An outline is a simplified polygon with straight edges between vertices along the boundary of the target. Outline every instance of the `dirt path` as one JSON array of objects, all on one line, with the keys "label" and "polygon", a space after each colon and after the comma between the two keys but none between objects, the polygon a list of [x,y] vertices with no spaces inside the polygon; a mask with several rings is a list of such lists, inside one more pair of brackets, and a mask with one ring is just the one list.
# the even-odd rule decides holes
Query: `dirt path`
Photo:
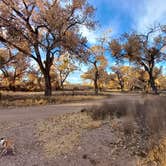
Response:
[{"label": "dirt path", "polygon": [[[124,99],[124,95],[122,96],[115,96],[107,99],[103,99],[99,100],[82,102],[78,103],[74,103],[62,104],[55,105],[37,106],[24,107],[12,108],[0,108],[0,122],[6,121],[10,121],[35,120],[46,118],[50,116],[53,116],[61,114],[69,113],[78,112],[83,108],[88,107],[94,105],[99,105],[105,102],[113,103],[117,102],[122,99]],[[134,100],[140,99],[140,97],[138,96],[131,96],[125,95],[125,98],[127,98],[131,100],[131,101]]]},{"label": "dirt path", "polygon": [[77,112],[81,110],[83,108],[94,104],[95,103],[87,102],[82,102],[82,103],[64,104],[55,105],[37,106],[24,107],[12,108],[6,108],[0,109],[0,122],[5,121],[15,121],[20,120],[18,121],[27,120],[36,120],[46,118],[50,116],[52,116],[67,113]]},{"label": "dirt path", "polygon": [[[109,126],[105,126],[89,131],[81,136],[80,142],[79,146],[76,146],[70,154],[63,155],[57,158],[49,159],[45,157],[42,142],[39,141],[39,135],[37,125],[38,120],[43,119],[49,117],[67,113],[78,112],[83,108],[88,107],[94,105],[99,105],[105,102],[114,103],[118,102],[126,97],[131,102],[142,98],[138,96],[124,96],[116,96],[106,99],[99,100],[86,102],[75,103],[56,105],[38,106],[30,107],[8,108],[0,109],[0,137],[6,137],[14,140],[15,144],[17,148],[16,154],[12,156],[3,156],[0,160],[0,166],[67,166],[65,165],[76,166],[74,165],[82,166],[86,165],[87,166],[109,166],[107,165],[118,166],[116,165],[123,166],[125,162],[129,166],[135,166],[135,164],[130,164],[129,157],[125,155],[127,154],[126,151],[121,151],[124,153],[116,155],[110,153],[114,147],[109,147],[111,142],[118,139],[113,133]],[[121,161],[122,159],[122,164],[116,163],[116,161]],[[120,158],[115,158],[116,156],[120,156]],[[116,160],[112,160],[114,157]]]}]

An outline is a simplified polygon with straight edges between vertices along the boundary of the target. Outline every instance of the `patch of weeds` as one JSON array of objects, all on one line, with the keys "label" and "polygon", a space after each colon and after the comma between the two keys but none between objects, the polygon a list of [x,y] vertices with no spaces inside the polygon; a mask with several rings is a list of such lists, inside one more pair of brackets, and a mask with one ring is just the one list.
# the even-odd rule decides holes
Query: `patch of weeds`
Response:
[{"label": "patch of weeds", "polygon": [[84,111],[93,118],[91,119],[98,120],[110,120],[111,128],[112,126],[113,131],[117,132],[121,140],[122,144],[117,144],[119,147],[119,149],[124,148],[128,150],[129,154],[140,157],[144,161],[145,159],[150,160],[151,164],[153,162],[161,163],[157,165],[166,166],[162,164],[166,162],[165,160],[166,156],[166,150],[165,152],[166,145],[163,141],[163,137],[165,141],[166,139],[166,97],[159,97],[151,96],[145,98],[140,101],[136,101],[132,102],[128,100],[123,100],[118,102],[114,104],[105,103],[100,106],[94,106],[88,110]]},{"label": "patch of weeds", "polygon": [[138,165],[139,166],[145,166],[149,165],[149,166],[153,165],[166,166],[166,138],[162,138],[164,139],[161,139],[157,145],[154,145],[152,149],[150,149],[147,155],[144,159],[139,160]]},{"label": "patch of weeds", "polygon": [[100,99],[104,97],[98,96],[100,97],[92,96],[78,96],[80,95],[74,96],[69,95],[63,96],[59,95],[55,96],[47,97],[40,95],[42,96],[37,95],[17,96],[18,95],[14,96],[6,95],[7,96],[3,96],[0,101],[0,106],[4,107],[15,106],[26,106],[41,105],[54,104],[58,104],[72,102],[76,102],[84,100],[91,100]]},{"label": "patch of weeds", "polygon": [[120,101],[120,103],[115,103],[115,104],[104,103],[100,106],[94,106],[90,108],[90,109],[86,111],[88,115],[90,115],[91,116],[93,120],[109,120],[115,117],[119,118],[123,116],[126,116],[128,108],[128,105],[127,105],[125,100],[121,100],[123,101]]}]

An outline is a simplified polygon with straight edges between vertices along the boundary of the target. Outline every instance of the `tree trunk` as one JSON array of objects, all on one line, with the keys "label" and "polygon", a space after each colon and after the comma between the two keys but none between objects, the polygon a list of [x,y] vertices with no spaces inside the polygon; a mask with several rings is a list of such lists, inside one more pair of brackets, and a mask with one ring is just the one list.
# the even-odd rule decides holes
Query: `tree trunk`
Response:
[{"label": "tree trunk", "polygon": [[65,82],[61,81],[61,89],[64,90],[64,84],[63,83]]},{"label": "tree trunk", "polygon": [[95,91],[95,95],[98,95],[98,87],[97,80],[95,80],[94,83]]},{"label": "tree trunk", "polygon": [[157,88],[155,84],[155,81],[153,76],[153,72],[151,70],[149,73],[149,81],[152,91],[156,94],[158,94]]},{"label": "tree trunk", "polygon": [[124,90],[124,82],[122,78],[118,75],[119,84],[121,89],[121,92],[125,91]]},{"label": "tree trunk", "polygon": [[45,96],[51,96],[52,94],[52,89],[51,82],[51,78],[49,72],[46,73],[48,74],[44,74],[45,84]]},{"label": "tree trunk", "polygon": [[152,65],[148,65],[152,67],[146,67],[148,66],[144,65],[145,70],[148,74],[149,75],[149,79],[148,84],[149,82],[150,87],[155,94],[158,94],[157,88],[155,84],[155,80],[153,76],[154,62],[153,60],[151,64]]},{"label": "tree trunk", "polygon": [[13,90],[12,83],[11,84],[10,82],[8,87],[11,92]]},{"label": "tree trunk", "polygon": [[9,85],[9,90],[10,90],[14,92],[16,91],[15,85],[15,81],[8,81],[10,82]]},{"label": "tree trunk", "polygon": [[123,83],[120,83],[121,92],[125,91],[124,90],[124,87]]},{"label": "tree trunk", "polygon": [[97,61],[94,62],[95,72],[94,85],[95,91],[95,95],[98,95],[98,83],[99,73],[97,65]]},{"label": "tree trunk", "polygon": [[94,85],[95,91],[95,95],[98,95],[98,71],[96,71],[95,74]]},{"label": "tree trunk", "polygon": [[121,90],[122,93],[124,90],[124,82],[121,78],[117,78],[119,79],[119,83]]}]

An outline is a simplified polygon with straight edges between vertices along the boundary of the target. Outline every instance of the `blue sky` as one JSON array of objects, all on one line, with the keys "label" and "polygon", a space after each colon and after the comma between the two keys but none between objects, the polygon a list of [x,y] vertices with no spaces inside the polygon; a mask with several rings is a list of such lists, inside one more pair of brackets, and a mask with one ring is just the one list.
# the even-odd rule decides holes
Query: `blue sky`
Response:
[{"label": "blue sky", "polygon": [[[87,29],[83,27],[81,30],[83,36],[86,36],[90,44],[93,45],[97,42],[97,38],[101,37],[103,33],[109,31],[107,30],[111,29],[111,33],[110,35],[112,38],[117,37],[121,34],[125,32],[129,32],[130,31],[135,30],[139,32],[146,32],[149,28],[155,24],[166,24],[166,1],[164,0],[89,0],[89,3],[93,5],[96,9],[95,15],[95,19],[99,22],[100,27],[97,27],[95,31],[90,31]],[[67,81],[75,83],[79,83],[83,80],[79,77],[81,73],[87,70],[86,66],[82,65],[82,72],[78,71],[71,74]],[[111,58],[108,57],[110,55],[107,55],[107,57],[110,62],[110,66],[111,64]]]}]

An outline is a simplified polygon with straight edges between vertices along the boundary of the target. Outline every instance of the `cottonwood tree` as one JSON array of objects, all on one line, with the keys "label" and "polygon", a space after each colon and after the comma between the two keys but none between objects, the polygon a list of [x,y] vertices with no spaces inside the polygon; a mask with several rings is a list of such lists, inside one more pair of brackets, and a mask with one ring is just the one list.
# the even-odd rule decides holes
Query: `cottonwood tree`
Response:
[{"label": "cottonwood tree", "polygon": [[108,73],[105,68],[100,68],[99,73],[98,85],[101,92],[104,88],[107,88],[110,81],[110,78]]},{"label": "cottonwood tree", "polygon": [[11,48],[4,46],[1,48],[0,49],[0,69],[3,70],[4,68],[13,58],[14,57],[12,53]]},{"label": "cottonwood tree", "polygon": [[84,51],[84,44],[87,42],[86,39],[81,36],[79,32],[79,27],[83,25],[89,28],[93,27],[95,23],[93,19],[94,8],[87,3],[87,0],[74,0],[68,1],[64,0],[58,1],[60,0],[0,0],[0,41],[9,45],[35,60],[39,66],[41,71],[44,76],[45,82],[45,95],[50,97],[52,90],[50,73],[50,69],[53,64],[54,58],[59,52],[60,48],[64,48],[69,51],[75,53],[80,59],[85,56]]},{"label": "cottonwood tree", "polygon": [[126,77],[128,76],[129,70],[128,66],[112,66],[111,68],[113,72],[114,73],[110,75],[111,78],[110,79],[116,82],[117,82],[117,83],[120,87],[121,91],[124,91]]},{"label": "cottonwood tree", "polygon": [[[9,62],[4,65],[3,66],[0,70],[2,71],[3,75],[3,79],[5,79],[6,80],[8,85],[9,85],[9,89],[15,91],[16,87],[16,81],[20,83],[21,82],[22,82],[24,76],[28,67],[29,67],[29,61],[27,57],[22,55],[23,54],[19,52],[17,53],[15,54],[17,55],[12,55],[12,59],[10,59],[10,55],[5,53],[4,58],[7,63],[7,61]],[[10,60],[10,61],[8,60],[9,58]]]},{"label": "cottonwood tree", "polygon": [[137,67],[131,66],[113,66],[111,67],[112,71],[110,74],[111,84],[112,84],[112,88],[117,88],[121,89],[121,91],[127,90],[131,91],[136,89],[143,90],[147,87],[147,82],[148,78],[147,73],[143,70]]},{"label": "cottonwood tree", "polygon": [[95,93],[97,96],[99,87],[98,85],[99,77],[101,80],[101,75],[102,71],[106,68],[107,64],[107,60],[104,55],[105,50],[104,47],[100,46],[101,45],[98,45],[94,46],[89,49],[89,53],[90,55],[87,60],[90,65],[91,65],[88,71],[84,73],[81,77],[85,79],[88,79],[93,80],[94,84]]},{"label": "cottonwood tree", "polygon": [[157,88],[155,84],[154,73],[154,69],[157,63],[161,62],[161,61],[165,60],[166,56],[165,52],[163,50],[166,44],[165,42],[165,38],[158,27],[157,28],[155,27],[150,30],[147,34],[136,34],[138,33],[125,34],[123,40],[121,38],[120,40],[116,39],[112,40],[109,44],[109,45],[112,55],[118,59],[121,59],[126,58],[132,62],[133,62],[138,65],[143,67],[146,72],[148,73],[149,79],[149,83],[153,92],[157,95]]},{"label": "cottonwood tree", "polygon": [[61,58],[57,58],[59,59],[55,61],[55,65],[56,71],[58,75],[58,79],[60,83],[60,86],[63,91],[64,88],[64,83],[68,77],[70,73],[71,74],[74,71],[78,69],[79,68],[75,65],[76,63],[76,61],[72,59],[70,54],[67,52],[64,53],[64,54],[59,57]]},{"label": "cottonwood tree", "polygon": [[[81,75],[81,78],[85,79],[83,80],[88,80],[92,81],[95,89],[95,94],[97,95],[100,88],[100,92],[105,86],[106,88],[108,84],[110,79],[109,80],[109,75],[105,69],[101,68],[99,69],[98,74],[97,83],[97,87],[95,87],[96,83],[95,85],[96,78],[95,80],[95,72],[96,72],[94,68],[90,68],[88,71]],[[99,89],[96,89],[97,88]]]},{"label": "cottonwood tree", "polygon": [[42,91],[44,86],[43,87],[44,80],[43,76],[41,72],[41,71],[38,66],[34,65],[31,65],[28,69],[28,71],[26,73],[26,89],[31,90],[31,91],[34,90],[38,90]]},{"label": "cottonwood tree", "polygon": [[164,75],[160,75],[157,79],[156,81],[161,91],[162,90],[166,90],[166,83],[165,85],[166,81],[166,76]]},{"label": "cottonwood tree", "polygon": [[126,79],[127,89],[131,91],[137,89],[145,91],[147,87],[148,83],[148,75],[146,71],[137,67],[129,67],[129,71]]},{"label": "cottonwood tree", "polygon": [[[12,56],[10,48],[6,47],[4,47],[0,49],[0,69],[1,73],[0,71],[1,76],[0,74],[1,79],[0,77],[1,82],[1,86],[3,84],[5,80],[4,79],[5,69],[10,61],[12,60],[13,56]],[[6,87],[6,82],[5,85]]]}]

